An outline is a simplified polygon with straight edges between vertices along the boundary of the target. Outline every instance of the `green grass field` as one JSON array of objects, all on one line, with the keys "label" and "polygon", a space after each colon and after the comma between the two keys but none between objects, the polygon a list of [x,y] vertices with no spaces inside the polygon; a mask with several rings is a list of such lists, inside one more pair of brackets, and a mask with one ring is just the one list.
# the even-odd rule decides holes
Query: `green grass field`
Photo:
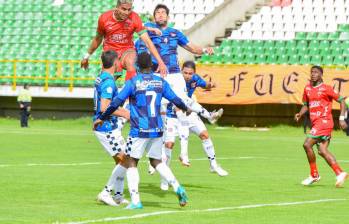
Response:
[{"label": "green grass field", "polygon": [[[242,131],[236,128],[225,128],[209,127],[209,131],[214,142],[218,161],[231,174],[227,177],[220,177],[209,172],[209,164],[196,136],[191,136],[189,149],[192,166],[188,168],[182,167],[176,158],[172,163],[172,168],[177,178],[185,187],[189,197],[188,207],[180,208],[173,192],[162,192],[159,188],[159,174],[151,176],[147,174],[147,164],[143,162],[139,164],[141,178],[140,191],[144,209],[136,211],[125,210],[121,207],[110,207],[96,203],[95,198],[104,185],[113,167],[112,161],[102,149],[91,130],[91,124],[89,119],[57,121],[39,120],[30,122],[30,129],[19,129],[19,121],[0,119],[0,223],[138,223],[142,224],[157,223],[190,223],[194,224],[229,223],[247,224],[256,223],[280,224],[291,223],[324,223],[328,224],[349,223],[349,181],[344,188],[334,188],[335,175],[322,159],[318,158],[318,165],[322,180],[314,186],[304,187],[300,185],[301,180],[308,176],[309,171],[302,145],[304,138],[301,128],[283,127],[276,127],[264,132],[252,131]],[[349,170],[349,138],[340,132],[335,132],[331,145],[331,149],[345,170]],[[173,157],[177,158],[178,146]],[[125,189],[126,197],[130,197]]]}]

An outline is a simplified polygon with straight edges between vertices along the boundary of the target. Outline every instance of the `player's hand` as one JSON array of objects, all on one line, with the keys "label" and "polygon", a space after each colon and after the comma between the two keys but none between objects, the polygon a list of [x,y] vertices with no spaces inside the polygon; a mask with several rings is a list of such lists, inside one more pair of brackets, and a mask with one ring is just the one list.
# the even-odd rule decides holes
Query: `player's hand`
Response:
[{"label": "player's hand", "polygon": [[213,55],[214,53],[214,49],[212,47],[209,47],[205,48],[205,53],[209,55]]},{"label": "player's hand", "polygon": [[342,130],[343,129],[344,130],[348,128],[348,126],[346,122],[344,121],[339,121],[339,124]]},{"label": "player's hand", "polygon": [[103,125],[104,121],[99,119],[97,119],[93,124],[93,130],[96,130],[97,128],[98,127],[102,125]]},{"label": "player's hand", "polygon": [[82,59],[81,62],[81,68],[86,69],[84,70],[88,69],[89,65],[89,60],[87,59]]},{"label": "player's hand", "polygon": [[160,73],[163,78],[167,75],[167,68],[165,64],[163,63],[159,63],[158,67],[156,72]]},{"label": "player's hand", "polygon": [[298,112],[297,114],[295,114],[294,118],[297,123],[300,119],[301,117],[301,116]]}]

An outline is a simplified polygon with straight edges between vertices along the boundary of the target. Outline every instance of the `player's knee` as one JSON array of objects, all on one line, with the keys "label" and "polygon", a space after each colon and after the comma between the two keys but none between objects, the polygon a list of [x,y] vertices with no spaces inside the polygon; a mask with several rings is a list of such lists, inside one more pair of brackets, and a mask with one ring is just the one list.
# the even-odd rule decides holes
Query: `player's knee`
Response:
[{"label": "player's knee", "polygon": [[200,133],[199,138],[202,140],[207,140],[209,137],[209,135],[207,131],[203,131],[205,132]]},{"label": "player's knee", "polygon": [[312,149],[312,147],[310,143],[308,142],[306,142],[303,144],[303,148],[306,150]]},{"label": "player's knee", "polygon": [[174,142],[166,142],[165,145],[165,147],[169,149],[173,149],[174,146]]}]

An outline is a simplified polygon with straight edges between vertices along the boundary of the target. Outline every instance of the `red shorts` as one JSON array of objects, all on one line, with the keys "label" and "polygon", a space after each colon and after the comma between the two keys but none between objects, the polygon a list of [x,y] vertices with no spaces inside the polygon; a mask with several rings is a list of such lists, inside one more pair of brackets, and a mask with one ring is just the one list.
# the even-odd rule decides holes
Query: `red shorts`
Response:
[{"label": "red shorts", "polygon": [[320,120],[312,124],[312,127],[309,134],[312,136],[316,137],[327,136],[325,137],[330,137],[333,130],[333,122],[330,120]]},{"label": "red shorts", "polygon": [[122,65],[124,65],[124,61],[127,55],[131,53],[132,53],[136,54],[136,50],[134,48],[130,48],[128,49],[117,50],[113,49],[105,49],[104,51],[110,50],[114,50],[118,54],[118,58],[120,62],[119,66],[117,70],[117,72],[121,72],[123,69],[127,69]]}]

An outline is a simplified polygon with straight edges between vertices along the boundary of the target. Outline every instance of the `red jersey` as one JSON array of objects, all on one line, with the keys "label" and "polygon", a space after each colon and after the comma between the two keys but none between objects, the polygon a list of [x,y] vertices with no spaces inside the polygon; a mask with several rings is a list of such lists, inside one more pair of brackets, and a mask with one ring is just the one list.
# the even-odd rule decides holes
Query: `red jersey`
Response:
[{"label": "red jersey", "polygon": [[341,101],[341,96],[333,90],[334,89],[330,86],[322,83],[314,88],[310,83],[305,87],[303,95],[303,103],[308,106],[312,127],[311,134],[315,136],[323,136],[330,135],[334,125],[333,121],[332,112],[332,100]]},{"label": "red jersey", "polygon": [[104,13],[99,17],[97,31],[100,34],[104,36],[103,51],[110,50],[114,50],[117,52],[123,51],[129,49],[134,49],[133,35],[135,32],[141,35],[144,32],[146,32],[141,19],[135,12],[131,12],[128,18],[123,21],[118,21],[113,17],[114,10],[111,10]]}]

